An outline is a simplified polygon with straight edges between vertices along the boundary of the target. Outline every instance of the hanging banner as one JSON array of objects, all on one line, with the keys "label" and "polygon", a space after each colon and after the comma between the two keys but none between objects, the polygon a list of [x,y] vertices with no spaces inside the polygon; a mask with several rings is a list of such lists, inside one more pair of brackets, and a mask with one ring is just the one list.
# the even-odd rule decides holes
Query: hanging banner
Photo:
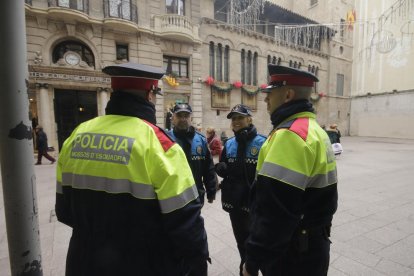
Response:
[{"label": "hanging banner", "polygon": [[231,83],[216,81],[211,85],[216,91],[221,92],[229,92],[233,89],[233,85]]},{"label": "hanging banner", "polygon": [[354,10],[352,10],[347,12],[346,21],[348,26],[348,30],[352,31],[353,30],[353,26],[356,20],[356,11]]},{"label": "hanging banner", "polygon": [[257,86],[249,85],[243,85],[241,88],[242,91],[251,95],[255,95],[256,94],[260,91],[261,91],[261,88]]}]

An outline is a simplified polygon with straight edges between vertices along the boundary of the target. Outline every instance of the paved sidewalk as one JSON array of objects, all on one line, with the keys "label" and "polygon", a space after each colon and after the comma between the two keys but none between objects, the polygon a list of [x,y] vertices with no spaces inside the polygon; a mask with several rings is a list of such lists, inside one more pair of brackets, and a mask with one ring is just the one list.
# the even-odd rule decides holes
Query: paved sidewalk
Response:
[{"label": "paved sidewalk", "polygon": [[[339,174],[339,192],[340,197],[339,208],[334,220],[332,235],[333,242],[329,275],[414,275],[414,163],[412,159],[414,155],[414,140],[387,139],[356,137],[343,137],[342,142],[345,152],[337,158]],[[55,190],[55,165],[36,166],[37,187],[43,270],[45,275],[64,276],[65,257],[71,232],[70,228],[56,221],[54,214]],[[220,192],[217,200],[212,204],[207,203],[203,210],[213,264],[209,268],[209,275],[216,276],[238,275],[239,258],[228,215],[221,208],[219,203]],[[3,197],[0,195],[0,275],[10,275],[4,214]]]}]

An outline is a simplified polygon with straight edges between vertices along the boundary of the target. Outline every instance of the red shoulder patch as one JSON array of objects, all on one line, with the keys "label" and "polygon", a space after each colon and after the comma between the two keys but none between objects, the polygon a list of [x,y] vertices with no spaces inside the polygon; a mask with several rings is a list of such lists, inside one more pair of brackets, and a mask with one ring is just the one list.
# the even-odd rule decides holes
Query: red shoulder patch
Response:
[{"label": "red shoulder patch", "polygon": [[151,127],[152,127],[155,133],[165,152],[169,150],[175,143],[171,138],[171,137],[166,134],[164,130],[158,127],[147,121],[143,120],[145,122]]},{"label": "red shoulder patch", "polygon": [[309,118],[297,118],[293,123],[289,129],[290,130],[294,132],[298,135],[305,141],[306,141],[308,133],[309,122]]}]

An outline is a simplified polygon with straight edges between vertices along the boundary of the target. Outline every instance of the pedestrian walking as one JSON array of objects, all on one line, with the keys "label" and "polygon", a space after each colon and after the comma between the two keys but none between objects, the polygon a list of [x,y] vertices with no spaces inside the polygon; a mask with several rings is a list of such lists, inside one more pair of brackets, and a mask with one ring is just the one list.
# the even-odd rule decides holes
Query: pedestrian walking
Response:
[{"label": "pedestrian walking", "polygon": [[155,125],[155,105],[150,101],[155,99],[154,93],[159,93],[157,85],[164,73],[161,69],[133,63],[127,63],[104,67],[103,72],[111,76],[111,84],[113,92],[106,108],[106,115],[95,118],[79,125],[63,145],[58,162],[57,173],[56,213],[58,220],[72,228],[72,235],[69,246],[66,264],[66,275],[177,275],[207,275],[207,261],[209,257],[206,234],[203,219],[200,214],[201,206],[192,174],[183,151],[163,130]]},{"label": "pedestrian walking", "polygon": [[258,134],[256,129],[252,122],[252,115],[250,109],[245,105],[237,104],[226,117],[231,120],[231,126],[235,136],[228,139],[224,146],[220,160],[220,163],[216,164],[216,171],[219,176],[223,178],[221,186],[221,195],[222,207],[229,215],[241,260],[240,265],[240,275],[242,275],[242,270],[245,259],[245,243],[249,233],[249,194],[250,188],[255,178],[257,161],[259,152],[262,145],[267,137]]},{"label": "pedestrian walking", "polygon": [[330,140],[332,144],[336,143],[340,143],[341,134],[338,128],[337,129],[337,124],[331,124],[327,130],[326,128],[326,131]]},{"label": "pedestrian walking", "polygon": [[331,142],[333,151],[335,155],[339,155],[343,152],[343,148],[340,142],[341,134],[338,128],[337,129],[337,124],[331,124],[327,130],[326,128],[326,131]]},{"label": "pedestrian walking", "polygon": [[244,268],[244,275],[258,275],[259,269],[264,276],[283,275],[327,275],[329,266],[330,242],[329,238],[332,219],[337,207],[337,178],[335,158],[327,134],[316,122],[314,110],[309,100],[313,87],[318,78],[311,73],[293,68],[269,64],[270,83],[266,90],[267,94],[265,101],[274,128],[261,148],[257,166],[257,180],[253,188],[251,212],[252,222],[251,231],[246,243],[246,262]]},{"label": "pedestrian walking", "polygon": [[217,177],[214,168],[214,164],[208,145],[206,137],[199,132],[192,126],[191,121],[192,107],[186,103],[179,103],[174,106],[172,119],[173,125],[173,130],[169,132],[170,134],[182,148],[184,151],[188,162],[191,168],[200,198],[202,204],[204,204],[204,199],[206,193],[207,195],[207,199],[210,204],[215,200],[217,181]]},{"label": "pedestrian walking", "polygon": [[56,163],[56,159],[49,155],[48,152],[48,139],[46,134],[43,130],[43,128],[41,125],[37,125],[35,129],[36,133],[36,142],[38,154],[37,161],[38,162],[34,164],[37,165],[41,165],[42,163],[42,158],[43,156],[51,162],[50,164]]},{"label": "pedestrian walking", "polygon": [[222,149],[222,145],[220,139],[217,135],[215,130],[213,127],[209,127],[206,129],[206,133],[208,145],[209,148],[215,164],[218,163],[219,159],[219,158],[221,155]]}]

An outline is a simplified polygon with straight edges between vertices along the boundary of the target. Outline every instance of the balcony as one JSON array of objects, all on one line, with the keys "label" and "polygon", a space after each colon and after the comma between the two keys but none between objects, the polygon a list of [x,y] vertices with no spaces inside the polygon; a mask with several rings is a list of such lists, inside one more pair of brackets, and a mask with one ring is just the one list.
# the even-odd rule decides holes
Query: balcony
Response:
[{"label": "balcony", "polygon": [[62,20],[67,20],[74,21],[72,20],[83,22],[88,22],[89,18],[88,13],[89,15],[89,0],[48,0],[48,13],[52,18],[56,18]]},{"label": "balcony", "polygon": [[129,1],[113,0],[104,0],[104,25],[113,29],[121,30],[126,31],[136,31],[138,27],[138,18],[137,7]]},{"label": "balcony", "polygon": [[174,40],[182,41],[187,42],[194,42],[201,43],[199,36],[199,30],[198,25],[193,24],[190,19],[184,16],[173,14],[169,14],[165,15],[154,15],[154,31],[160,36]]}]

